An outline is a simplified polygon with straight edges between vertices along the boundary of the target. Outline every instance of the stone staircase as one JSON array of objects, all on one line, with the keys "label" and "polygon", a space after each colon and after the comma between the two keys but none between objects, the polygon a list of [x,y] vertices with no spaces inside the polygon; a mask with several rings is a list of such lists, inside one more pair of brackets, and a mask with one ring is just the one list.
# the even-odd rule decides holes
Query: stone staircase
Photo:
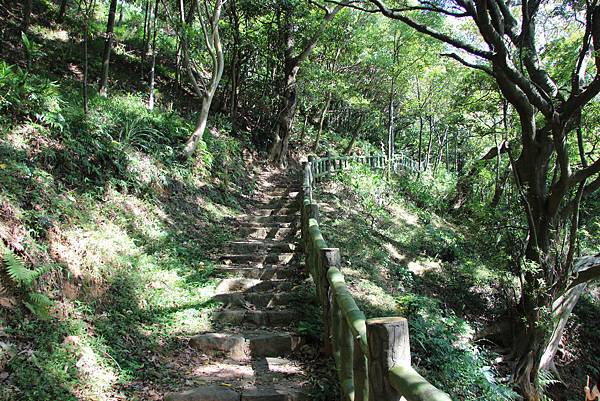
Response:
[{"label": "stone staircase", "polygon": [[164,401],[297,401],[310,399],[310,374],[302,355],[310,345],[306,338],[298,332],[298,325],[307,312],[306,304],[314,302],[309,290],[311,284],[301,263],[302,255],[297,246],[300,223],[298,191],[300,186],[299,182],[283,175],[264,173],[259,179],[259,195],[250,211],[239,219],[239,239],[230,243],[221,258],[218,270],[224,277],[216,288],[215,299],[222,304],[211,315],[213,331],[196,335],[189,340],[189,346],[208,356],[208,363],[194,368],[194,374],[205,382],[204,386],[166,394]]}]

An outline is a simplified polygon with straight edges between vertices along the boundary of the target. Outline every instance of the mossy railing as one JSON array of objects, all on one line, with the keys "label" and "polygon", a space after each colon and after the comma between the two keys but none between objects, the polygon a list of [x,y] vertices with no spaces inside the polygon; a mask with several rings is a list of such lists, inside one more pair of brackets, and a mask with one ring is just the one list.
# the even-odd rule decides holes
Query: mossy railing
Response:
[{"label": "mossy railing", "polygon": [[341,269],[340,249],[329,247],[323,237],[319,225],[319,208],[313,197],[313,188],[318,178],[332,172],[348,168],[351,162],[364,163],[373,168],[391,168],[396,172],[399,165],[404,169],[418,171],[420,166],[411,161],[400,164],[388,163],[385,156],[326,157],[319,159],[312,156],[303,166],[302,237],[307,266],[316,286],[316,292],[322,307],[322,317],[325,331],[324,340],[325,351],[334,357],[339,378],[343,401],[451,401],[450,397],[432,385],[411,367],[408,323],[405,318],[393,317],[366,319],[364,313],[360,310],[346,285]]}]

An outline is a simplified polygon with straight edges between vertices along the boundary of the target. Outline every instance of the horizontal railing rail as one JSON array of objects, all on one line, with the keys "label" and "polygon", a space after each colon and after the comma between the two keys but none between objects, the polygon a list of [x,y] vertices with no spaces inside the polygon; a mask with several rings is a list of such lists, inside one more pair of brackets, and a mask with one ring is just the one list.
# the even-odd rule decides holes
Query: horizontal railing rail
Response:
[{"label": "horizontal railing rail", "polygon": [[333,172],[347,169],[353,162],[366,164],[375,169],[391,168],[395,173],[400,168],[411,171],[419,171],[420,165],[406,159],[395,164],[396,157],[389,163],[384,155],[328,157],[318,159],[312,156],[303,166],[302,237],[307,267],[316,286],[316,293],[322,307],[322,318],[324,325],[324,350],[334,357],[340,383],[343,401],[397,401],[403,399],[410,401],[451,401],[449,396],[432,385],[411,367],[408,322],[403,317],[391,317],[367,319],[356,303],[347,286],[341,270],[341,259],[339,249],[329,247],[322,235],[319,224],[319,208],[314,198],[313,189],[318,178]]}]

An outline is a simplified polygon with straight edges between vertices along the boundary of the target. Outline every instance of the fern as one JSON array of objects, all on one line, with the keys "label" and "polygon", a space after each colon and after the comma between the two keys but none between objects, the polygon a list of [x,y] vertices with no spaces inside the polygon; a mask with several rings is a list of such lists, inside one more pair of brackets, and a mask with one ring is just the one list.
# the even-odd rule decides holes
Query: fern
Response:
[{"label": "fern", "polygon": [[28,269],[25,265],[23,261],[15,255],[10,250],[6,250],[3,256],[3,259],[5,263],[8,276],[18,285],[27,287],[31,287],[34,281],[41,275],[41,271]]},{"label": "fern", "polygon": [[29,302],[24,302],[25,306],[35,315],[42,320],[46,320],[50,318],[50,308],[53,304],[53,302],[47,295],[40,293],[35,292],[31,292],[28,296]]},{"label": "fern", "polygon": [[[4,262],[7,274],[14,283],[26,291],[27,301],[24,301],[24,305],[36,316],[40,319],[45,320],[50,319],[50,307],[54,304],[47,295],[33,291],[33,285],[38,278],[49,270],[50,265],[43,265],[33,270],[26,267],[24,262],[16,255],[6,247],[0,243],[0,253],[3,253],[2,258]],[[0,283],[0,295],[5,290]]]}]

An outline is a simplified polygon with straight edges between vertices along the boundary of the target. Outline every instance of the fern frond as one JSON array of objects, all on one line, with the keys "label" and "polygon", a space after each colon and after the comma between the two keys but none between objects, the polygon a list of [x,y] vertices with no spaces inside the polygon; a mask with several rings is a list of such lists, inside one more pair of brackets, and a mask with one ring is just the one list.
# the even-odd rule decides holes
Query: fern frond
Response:
[{"label": "fern frond", "polygon": [[40,272],[27,268],[22,260],[12,252],[8,250],[4,252],[3,259],[5,263],[6,271],[8,275],[15,283],[19,285],[23,285],[28,287],[32,285],[35,279],[40,276]]},{"label": "fern frond", "polygon": [[53,304],[53,302],[47,295],[40,293],[35,292],[31,292],[28,296],[29,302],[24,302],[25,306],[35,315],[40,319],[45,320],[50,318],[50,314],[49,312],[50,308]]}]

